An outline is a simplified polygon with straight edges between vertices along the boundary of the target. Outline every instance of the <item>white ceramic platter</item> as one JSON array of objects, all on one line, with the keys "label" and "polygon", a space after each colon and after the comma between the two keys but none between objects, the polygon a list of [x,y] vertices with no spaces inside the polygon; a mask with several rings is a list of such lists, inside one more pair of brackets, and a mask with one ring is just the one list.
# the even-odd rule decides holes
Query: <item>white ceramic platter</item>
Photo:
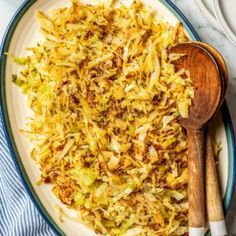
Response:
[{"label": "white ceramic platter", "polygon": [[216,18],[215,19],[214,11],[212,7],[211,0],[195,0],[195,1],[202,12],[206,17],[209,21],[213,27],[214,27],[218,30],[220,31],[222,30]]},{"label": "white ceramic platter", "polygon": [[236,1],[234,0],[195,0],[195,1],[203,13],[212,25],[214,27],[218,30],[224,32],[224,33],[232,43],[236,45]]},{"label": "white ceramic platter", "polygon": [[[70,4],[70,0],[27,0],[20,8],[12,20],[5,35],[1,49],[0,66],[0,75],[1,93],[0,97],[1,107],[1,115],[5,130],[6,136],[13,159],[20,176],[29,195],[37,208],[46,221],[58,235],[74,235],[91,236],[96,234],[93,231],[81,224],[65,218],[63,223],[59,221],[54,207],[57,203],[71,216],[75,215],[75,212],[67,210],[54,196],[51,190],[51,186],[44,185],[39,187],[35,184],[40,175],[38,167],[30,157],[31,144],[26,137],[20,134],[19,130],[23,128],[26,122],[26,117],[30,115],[31,111],[27,109],[26,101],[26,97],[21,93],[19,88],[12,83],[11,75],[17,72],[17,68],[4,53],[7,51],[17,56],[24,56],[26,53],[26,48],[32,45],[41,38],[39,31],[39,25],[34,15],[37,10],[48,12],[53,9],[63,7]],[[231,203],[234,189],[236,166],[235,168],[235,149],[233,131],[229,113],[225,103],[222,109],[214,123],[211,129],[214,133],[215,139],[223,144],[219,159],[219,171],[221,188],[224,198],[224,210],[227,212]],[[160,12],[166,21],[173,25],[180,21],[184,26],[189,37],[193,40],[199,40],[199,38],[194,30],[187,20],[171,1],[167,0],[145,0],[145,4],[150,6]],[[96,4],[95,0],[83,0],[84,3]],[[121,2],[126,5],[130,5],[132,0],[122,0]]]},{"label": "white ceramic platter", "polygon": [[223,31],[228,38],[229,39],[230,39],[233,44],[236,45],[236,1],[234,0],[212,0],[212,3],[215,15]]}]

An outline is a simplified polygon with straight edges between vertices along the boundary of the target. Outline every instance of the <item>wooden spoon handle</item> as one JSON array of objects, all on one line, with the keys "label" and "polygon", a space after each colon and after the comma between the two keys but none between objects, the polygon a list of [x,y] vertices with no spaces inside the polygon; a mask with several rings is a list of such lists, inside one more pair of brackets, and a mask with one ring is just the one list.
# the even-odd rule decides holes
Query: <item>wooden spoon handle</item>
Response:
[{"label": "wooden spoon handle", "polygon": [[188,162],[189,180],[188,184],[189,212],[189,236],[203,236],[204,234],[205,213],[204,200],[204,169],[203,165],[204,145],[204,135],[203,130],[188,129],[188,158],[189,158]]},{"label": "wooden spoon handle", "polygon": [[206,202],[208,219],[212,236],[220,236],[227,235],[227,232],[225,223],[223,210],[222,205],[222,200],[219,186],[217,173],[216,166],[214,158],[214,154],[210,134],[209,136],[209,132],[207,135],[206,142]]}]

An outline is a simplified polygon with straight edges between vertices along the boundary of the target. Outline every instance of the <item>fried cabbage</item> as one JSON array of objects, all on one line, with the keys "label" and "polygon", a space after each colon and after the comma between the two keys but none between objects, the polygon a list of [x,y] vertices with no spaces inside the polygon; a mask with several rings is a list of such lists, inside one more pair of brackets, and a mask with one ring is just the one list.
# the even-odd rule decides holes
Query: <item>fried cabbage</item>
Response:
[{"label": "fried cabbage", "polygon": [[72,0],[71,6],[55,10],[48,15],[42,12],[37,13],[44,39],[28,49],[30,53],[23,58],[13,58],[20,68],[20,73],[13,76],[13,82],[19,86],[27,97],[29,106],[34,114],[30,119],[25,133],[33,144],[31,156],[40,165],[42,184],[52,184],[54,194],[70,208],[76,210],[83,222],[102,235],[149,235],[187,235],[188,215],[187,185],[188,181],[187,160],[187,145],[185,132],[178,122],[178,117],[188,117],[188,111],[193,95],[192,83],[188,72],[184,69],[176,71],[172,62],[176,56],[168,57],[167,50],[175,44],[187,41],[181,25],[171,26],[158,13],[154,14],[150,8],[144,6],[140,1],[136,1],[129,7],[122,5],[115,8],[109,4],[85,5],[76,0]]}]

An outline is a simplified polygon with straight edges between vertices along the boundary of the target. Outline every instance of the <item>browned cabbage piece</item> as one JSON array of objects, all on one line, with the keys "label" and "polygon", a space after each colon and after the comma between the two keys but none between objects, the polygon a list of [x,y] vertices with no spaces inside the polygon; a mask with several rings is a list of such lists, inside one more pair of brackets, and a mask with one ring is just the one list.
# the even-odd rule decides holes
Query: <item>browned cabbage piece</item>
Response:
[{"label": "browned cabbage piece", "polygon": [[191,80],[188,72],[184,70],[176,71],[170,60],[167,56],[167,50],[175,44],[187,41],[181,25],[171,26],[158,15],[157,19],[151,9],[144,7],[140,1],[135,1],[130,7],[122,6],[115,8],[108,5],[82,5],[79,1],[73,0],[70,7],[55,10],[48,15],[41,12],[36,13],[45,39],[29,49],[29,55],[24,58],[14,58],[15,62],[21,65],[21,73],[13,76],[14,82],[19,85],[28,98],[28,103],[34,114],[29,121],[27,135],[33,143],[32,157],[40,166],[42,183],[53,184],[53,192],[63,203],[76,210],[84,222],[103,235],[184,235],[187,231],[187,184],[188,180],[187,163],[187,149],[186,134],[176,119],[180,116],[187,117],[193,94]]}]

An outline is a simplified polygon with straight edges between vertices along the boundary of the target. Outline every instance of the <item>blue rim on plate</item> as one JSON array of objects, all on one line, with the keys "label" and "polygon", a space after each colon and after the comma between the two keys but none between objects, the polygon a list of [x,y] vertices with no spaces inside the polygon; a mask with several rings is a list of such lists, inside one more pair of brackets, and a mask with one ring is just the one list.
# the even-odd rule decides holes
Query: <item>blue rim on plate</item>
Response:
[{"label": "blue rim on plate", "polygon": [[[1,110],[0,108],[1,121],[4,126],[4,130],[10,152],[14,162],[16,169],[27,192],[32,201],[39,212],[43,218],[57,235],[66,235],[59,227],[49,214],[41,202],[33,188],[33,187],[26,173],[16,146],[12,132],[7,109],[6,102],[5,79],[6,56],[5,53],[8,49],[13,35],[16,28],[19,22],[22,17],[26,12],[37,0],[27,0],[22,4],[13,17],[9,24],[3,39],[0,49],[0,95],[0,102]],[[225,214],[227,213],[231,204],[233,196],[236,177],[236,154],[235,141],[232,122],[231,120],[229,111],[226,103],[224,103],[221,109],[222,117],[226,132],[227,139],[229,160],[228,167],[228,172],[227,189],[223,201],[223,205]],[[192,39],[198,41],[202,41],[190,23],[180,10],[169,0],[159,0],[164,6],[168,8],[183,25],[186,30],[189,34]],[[209,232],[208,230],[207,234],[208,236]]]}]

